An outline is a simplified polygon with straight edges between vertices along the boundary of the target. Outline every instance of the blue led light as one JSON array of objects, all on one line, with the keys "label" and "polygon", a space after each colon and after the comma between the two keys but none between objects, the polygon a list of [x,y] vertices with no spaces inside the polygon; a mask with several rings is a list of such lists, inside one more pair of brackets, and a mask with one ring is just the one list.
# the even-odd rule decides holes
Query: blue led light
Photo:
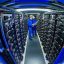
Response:
[{"label": "blue led light", "polygon": [[15,0],[15,2],[37,2],[35,3],[40,2],[48,2],[50,0]]},{"label": "blue led light", "polygon": [[[13,2],[20,3],[20,2],[22,3],[25,2],[23,3],[32,2],[37,2],[35,3],[40,2],[48,2],[50,0],[12,0]],[[9,0],[0,0],[0,4],[1,3],[8,1]]]},{"label": "blue led light", "polygon": [[58,0],[56,1],[60,2],[64,4],[64,0]]},{"label": "blue led light", "polygon": [[9,1],[7,0],[0,0],[0,3],[2,3],[6,1]]}]

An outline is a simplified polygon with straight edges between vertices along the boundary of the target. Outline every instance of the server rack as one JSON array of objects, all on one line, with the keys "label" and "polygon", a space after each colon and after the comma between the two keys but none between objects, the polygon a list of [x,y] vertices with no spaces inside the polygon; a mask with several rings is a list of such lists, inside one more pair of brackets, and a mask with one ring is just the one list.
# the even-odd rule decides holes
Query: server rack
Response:
[{"label": "server rack", "polygon": [[64,27],[63,23],[64,24],[62,20],[61,22],[62,19],[61,18],[59,19],[60,16],[64,17],[63,16],[62,14],[44,14],[44,19],[39,22],[37,28],[38,26],[38,33],[43,46],[44,50],[46,54],[46,58],[49,62],[49,64],[53,64],[55,61],[55,60],[59,54],[64,44],[63,41],[64,43],[64,36],[63,38],[64,34],[63,36],[64,32],[63,25]]},{"label": "server rack", "polygon": [[[5,49],[3,54],[5,59],[7,63],[8,64],[20,64],[23,59],[24,47],[25,49],[24,45],[25,47],[25,43],[27,35],[27,29],[25,29],[25,25],[23,21],[22,20],[22,14],[17,13],[13,13],[7,12],[9,13],[5,12],[1,14],[1,20],[0,24],[1,28],[1,32],[2,36],[0,37],[4,40],[1,40],[5,43],[3,43],[5,48],[3,49]],[[7,58],[6,59],[6,57],[7,57]]]}]

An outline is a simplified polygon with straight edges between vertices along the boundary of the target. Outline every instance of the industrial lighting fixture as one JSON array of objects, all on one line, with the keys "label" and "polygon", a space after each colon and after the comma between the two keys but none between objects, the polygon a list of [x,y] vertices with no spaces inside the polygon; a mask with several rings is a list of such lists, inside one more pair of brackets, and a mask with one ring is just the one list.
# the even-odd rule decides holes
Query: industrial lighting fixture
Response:
[{"label": "industrial lighting fixture", "polygon": [[21,9],[16,9],[17,12],[28,11],[42,11],[51,12],[54,11],[50,9],[46,9],[36,8],[28,8],[24,9],[25,8]]}]

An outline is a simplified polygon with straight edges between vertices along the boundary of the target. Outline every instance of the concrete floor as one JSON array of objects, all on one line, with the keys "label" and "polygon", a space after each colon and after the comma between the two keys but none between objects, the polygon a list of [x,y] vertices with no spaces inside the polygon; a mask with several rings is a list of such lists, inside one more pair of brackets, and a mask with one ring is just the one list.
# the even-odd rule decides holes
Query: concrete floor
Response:
[{"label": "concrete floor", "polygon": [[25,63],[23,64],[45,64],[44,58],[40,45],[38,38],[39,37],[35,37],[35,38],[32,39],[34,40],[28,40],[26,52],[25,59]]}]

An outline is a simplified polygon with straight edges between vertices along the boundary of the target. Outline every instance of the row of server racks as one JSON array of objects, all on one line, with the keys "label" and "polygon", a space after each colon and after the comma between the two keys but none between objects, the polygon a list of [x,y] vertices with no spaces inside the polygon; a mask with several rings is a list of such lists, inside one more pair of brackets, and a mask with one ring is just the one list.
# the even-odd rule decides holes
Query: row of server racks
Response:
[{"label": "row of server racks", "polygon": [[[25,15],[21,13],[20,14],[16,12],[14,13],[13,11],[12,13],[8,11],[9,12],[2,12],[0,15],[0,58],[2,59],[6,59],[4,60],[0,60],[0,62],[4,62],[1,64],[20,64],[21,62],[22,60],[23,62],[23,55],[25,50],[26,40],[28,31],[27,24],[27,17],[28,19],[27,15]],[[42,42],[41,44],[43,48],[46,55],[46,60],[48,60],[48,64],[62,64],[59,60],[59,63],[57,63],[55,62],[58,57],[59,56],[62,49],[63,47],[64,49],[64,14],[62,13],[44,13],[46,14],[40,13],[39,18],[36,19],[39,21],[37,25],[37,31],[40,38],[41,43]],[[63,57],[64,59],[64,56]]]},{"label": "row of server racks", "polygon": [[1,60],[0,61],[0,63],[3,64],[20,64],[23,59],[24,49],[25,51],[25,43],[26,45],[25,41],[26,43],[27,33],[27,28],[26,21],[24,24],[23,15],[21,12],[20,14],[16,12],[15,13],[11,12],[13,13],[9,12],[5,12],[7,11],[3,12],[0,14],[0,59],[3,59]]},{"label": "row of server racks", "polygon": [[[48,60],[48,64],[62,64],[61,61],[62,61],[63,63],[64,59],[64,54],[63,56],[64,53],[62,49],[64,48],[64,14],[62,13],[44,13],[46,14],[41,14],[41,18],[39,20],[39,24],[38,22],[37,28],[38,34],[42,43],[41,43],[43,48],[46,55],[46,60]],[[61,53],[61,51],[62,51],[62,52]],[[56,61],[56,59],[57,59],[57,60]],[[61,59],[62,59],[63,60],[61,60]]]}]

